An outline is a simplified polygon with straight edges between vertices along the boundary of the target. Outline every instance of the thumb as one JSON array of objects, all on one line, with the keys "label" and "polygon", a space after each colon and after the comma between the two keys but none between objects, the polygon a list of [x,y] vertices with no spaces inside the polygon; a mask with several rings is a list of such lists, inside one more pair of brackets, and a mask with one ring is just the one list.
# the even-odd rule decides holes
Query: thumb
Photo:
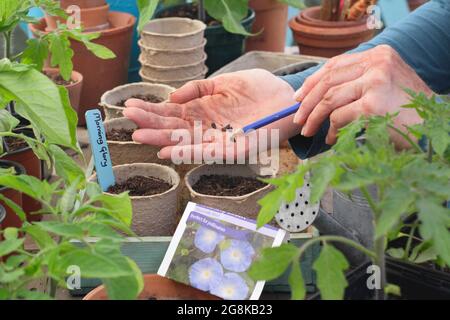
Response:
[{"label": "thumb", "polygon": [[203,80],[195,80],[187,83],[180,88],[170,94],[169,101],[173,103],[182,104],[186,103],[192,100],[200,98],[204,96],[211,95],[214,93],[214,83],[212,79],[207,79]]}]

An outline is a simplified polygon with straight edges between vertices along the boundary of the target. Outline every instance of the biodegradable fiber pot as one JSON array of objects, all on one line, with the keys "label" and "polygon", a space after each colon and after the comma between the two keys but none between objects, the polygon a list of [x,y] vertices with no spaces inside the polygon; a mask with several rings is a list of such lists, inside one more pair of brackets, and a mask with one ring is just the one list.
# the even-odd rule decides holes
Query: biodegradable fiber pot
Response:
[{"label": "biodegradable fiber pot", "polygon": [[175,49],[182,49],[198,47],[204,42],[204,33],[206,26],[202,21],[185,18],[167,18],[155,19],[146,24],[141,33],[141,36],[143,45],[154,48],[170,50]]},{"label": "biodegradable fiber pot", "polygon": [[115,88],[106,92],[102,95],[100,104],[104,109],[105,115],[107,120],[123,117],[122,110],[123,112],[124,107],[116,105],[123,101],[133,97],[137,95],[153,95],[165,101],[169,99],[169,94],[175,90],[175,88],[167,85],[161,84],[155,84],[140,82],[142,83],[135,83],[123,85]]},{"label": "biodegradable fiber pot", "polygon": [[263,51],[284,52],[286,36],[286,28],[288,17],[288,5],[275,0],[250,0],[249,5],[255,12],[255,21],[253,25],[252,32],[255,33],[261,32],[260,35],[248,37],[246,41],[246,51],[258,50]]},{"label": "biodegradable fiber pot", "polygon": [[[22,222],[12,209],[8,206],[2,201],[0,199],[0,205],[6,209],[6,216],[2,223],[2,228],[14,227],[19,228],[22,226]],[[0,186],[0,193],[5,197],[14,202],[20,207],[22,207],[22,194],[19,192],[10,188]],[[16,174],[26,174],[25,168],[17,162],[8,161],[4,160],[0,160],[0,168],[5,169],[9,168],[14,167]]]},{"label": "biodegradable fiber pot", "polygon": [[[83,75],[83,88],[78,113],[79,125],[85,125],[84,115],[87,110],[91,109],[98,104],[103,93],[127,82],[128,72],[128,68],[134,24],[136,20],[135,17],[129,14],[120,12],[109,12],[108,19],[111,26],[109,29],[101,31],[101,36],[92,42],[109,47],[115,54],[117,58],[104,60],[97,57],[87,50],[82,43],[75,41],[71,41],[71,46],[75,53],[73,58],[74,68]],[[46,24],[43,18],[39,24],[30,24],[29,26],[34,35],[38,36],[40,32],[45,32]]]},{"label": "biodegradable fiber pot", "polygon": [[[153,299],[162,300],[219,300],[219,298],[210,294],[192,287],[155,274],[144,275],[144,286],[143,290],[138,298],[140,300],[155,300]],[[85,296],[82,300],[107,300],[108,296],[105,288],[103,285],[98,287]]]},{"label": "biodegradable fiber pot", "polygon": [[[172,188],[163,193],[149,196],[131,196],[133,214],[131,229],[139,236],[172,236],[175,229],[177,221],[177,198],[180,181],[180,178],[176,171],[169,167],[157,164],[141,163],[134,163],[115,166],[113,168],[114,173],[117,183],[122,183],[131,177],[138,176],[154,177],[163,180],[172,185]],[[97,179],[95,173],[89,180],[94,181]]]},{"label": "biodegradable fiber pot", "polygon": [[[157,154],[159,148],[153,146],[137,143],[133,141],[115,141],[108,139],[108,144],[113,166],[117,165],[133,163],[154,163],[167,164],[167,161],[158,159]],[[111,133],[113,129],[120,130],[120,129],[131,130],[138,129],[135,123],[126,118],[117,118],[111,120],[105,121],[104,125],[107,136]]]},{"label": "biodegradable fiber pot", "polygon": [[251,193],[241,196],[217,196],[201,194],[195,191],[193,187],[200,178],[201,176],[210,175],[226,175],[231,176],[258,177],[249,165],[210,165],[206,164],[195,168],[188,172],[185,177],[185,183],[190,193],[191,201],[208,206],[243,216],[252,219],[256,219],[260,209],[260,205],[256,202],[266,195],[272,189],[270,185],[267,185]]},{"label": "biodegradable fiber pot", "polygon": [[[103,5],[99,6],[93,6],[81,8],[80,13],[80,23],[85,31],[97,31],[103,29],[109,28],[108,16],[109,10],[109,5],[104,3]],[[47,25],[46,30],[51,31],[57,29],[58,23],[66,23],[65,19],[57,16],[51,16],[46,13],[45,18]]]},{"label": "biodegradable fiber pot", "polygon": [[141,70],[143,75],[147,78],[153,79],[157,79],[163,81],[178,81],[178,79],[183,79],[198,75],[203,73],[205,69],[205,65],[206,55],[200,61],[191,63],[187,65],[171,66],[159,66],[146,64],[143,60],[140,60],[142,66]]},{"label": "biodegradable fiber pot", "polygon": [[[71,105],[74,110],[78,112],[83,84],[83,77],[80,73],[76,71],[72,71],[71,80],[74,82],[68,85],[64,85],[68,92]],[[44,68],[44,72],[49,75],[55,75],[59,74],[59,69],[53,68]]]},{"label": "biodegradable fiber pot", "polygon": [[320,7],[312,7],[304,10],[297,16],[290,20],[289,25],[293,32],[301,54],[308,55],[326,57],[332,57],[343,53],[358,46],[361,43],[370,40],[374,35],[374,31],[367,28],[366,19],[362,19],[358,21],[326,21],[320,20]]},{"label": "biodegradable fiber pot", "polygon": [[199,61],[203,60],[205,56],[204,49],[206,44],[206,40],[204,39],[201,45],[192,48],[167,50],[145,46],[140,39],[138,43],[141,49],[140,60],[146,64],[158,66],[164,66],[168,67],[175,66],[181,66],[190,64],[195,61]]},{"label": "biodegradable fiber pot", "polygon": [[175,80],[165,80],[155,79],[147,77],[143,74],[143,70],[140,70],[139,74],[141,77],[143,81],[150,83],[167,85],[175,88],[179,88],[188,82],[195,80],[199,80],[204,79],[207,72],[208,72],[208,68],[204,67],[203,71],[199,74],[188,78]]},{"label": "biodegradable fiber pot", "polygon": [[[18,163],[23,166],[27,174],[36,178],[42,179],[42,162],[35,154],[32,149],[27,145],[16,150],[9,150],[6,143],[6,147],[7,153],[0,159]],[[40,210],[42,206],[40,202],[24,194],[22,195],[23,209],[27,215],[27,221],[39,221],[43,216],[30,213]],[[35,138],[32,129],[21,128],[14,131],[17,133],[21,133],[27,136]]]}]

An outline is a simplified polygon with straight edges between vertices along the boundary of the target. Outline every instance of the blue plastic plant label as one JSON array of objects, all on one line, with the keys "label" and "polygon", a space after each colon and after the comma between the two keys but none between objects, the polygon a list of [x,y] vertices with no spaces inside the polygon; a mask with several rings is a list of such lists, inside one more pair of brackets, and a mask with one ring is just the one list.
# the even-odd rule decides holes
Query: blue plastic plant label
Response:
[{"label": "blue plastic plant label", "polygon": [[254,260],[259,256],[263,248],[279,246],[287,236],[284,230],[267,225],[257,230],[256,221],[239,216],[230,213],[189,202],[186,208],[158,272],[158,274],[207,292],[227,300],[258,300],[264,287],[264,281],[254,281],[247,273]]},{"label": "blue plastic plant label", "polygon": [[98,183],[103,191],[107,191],[109,187],[115,184],[115,179],[112,167],[112,163],[110,155],[105,132],[100,111],[96,109],[86,111],[85,116],[90,142],[92,152],[94,159],[95,167]]}]

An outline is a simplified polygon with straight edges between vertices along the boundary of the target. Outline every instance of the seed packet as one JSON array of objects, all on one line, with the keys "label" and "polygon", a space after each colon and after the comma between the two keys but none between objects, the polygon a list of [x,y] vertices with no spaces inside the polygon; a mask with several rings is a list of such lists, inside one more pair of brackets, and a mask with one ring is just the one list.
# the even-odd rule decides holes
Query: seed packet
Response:
[{"label": "seed packet", "polygon": [[207,292],[222,298],[233,300],[258,300],[264,286],[264,281],[254,281],[247,273],[254,260],[258,258],[263,248],[279,246],[287,236],[284,230],[267,225],[257,230],[256,221],[226,212],[189,202],[177,228],[159,270],[158,274]]}]

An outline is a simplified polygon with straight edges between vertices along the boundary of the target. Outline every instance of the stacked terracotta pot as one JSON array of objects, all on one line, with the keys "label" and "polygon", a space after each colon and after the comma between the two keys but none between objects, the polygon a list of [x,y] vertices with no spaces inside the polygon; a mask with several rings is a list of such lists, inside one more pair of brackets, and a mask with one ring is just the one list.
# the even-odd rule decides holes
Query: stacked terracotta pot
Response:
[{"label": "stacked terracotta pot", "polygon": [[143,29],[139,43],[141,50],[140,61],[142,66],[140,72],[141,77],[145,82],[165,84],[177,88],[192,80],[203,79],[207,72],[206,62],[204,31],[206,26],[202,21],[185,18],[163,18],[150,21]]},{"label": "stacked terracotta pot", "polygon": [[[71,6],[76,6],[80,8],[79,19],[84,31],[98,31],[107,29],[111,26],[108,20],[109,6],[105,0],[61,0],[60,3],[61,8],[68,11],[68,15],[74,13]],[[46,31],[51,31],[57,28],[58,22],[62,23],[66,23],[66,21],[59,17],[46,15],[47,26]],[[76,13],[74,17],[77,18]]]}]

